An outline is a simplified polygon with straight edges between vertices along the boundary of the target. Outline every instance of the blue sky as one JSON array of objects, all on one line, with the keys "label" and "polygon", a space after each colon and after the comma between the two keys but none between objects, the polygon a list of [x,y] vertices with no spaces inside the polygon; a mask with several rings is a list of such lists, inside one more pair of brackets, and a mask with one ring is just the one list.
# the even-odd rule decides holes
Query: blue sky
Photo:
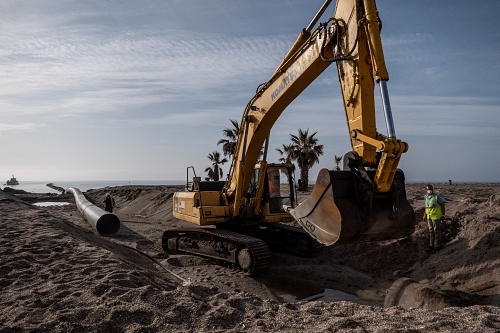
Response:
[{"label": "blue sky", "polygon": [[[208,154],[222,148],[216,144],[232,119],[240,120],[245,107],[258,85],[268,80],[302,28],[306,27],[324,0],[206,0],[109,1],[59,0],[1,0],[0,6],[0,176],[6,179],[14,174],[21,180],[59,181],[74,180],[138,180],[185,179],[187,167],[193,165],[200,176],[209,164]],[[409,181],[465,181],[500,182],[500,116],[500,31],[496,28],[500,2],[487,0],[469,1],[412,1],[378,0],[377,5],[383,24],[382,39],[390,80],[388,84],[397,137],[409,143],[410,149],[399,163]],[[300,128],[318,132],[317,136],[326,151],[309,175],[313,183],[319,168],[333,168],[334,155],[344,155],[350,148],[335,66],[331,66],[286,109],[272,130],[270,162],[278,159],[275,149],[289,142],[289,136]],[[377,124],[379,132],[387,134],[380,106]],[[325,16],[333,14],[333,4]]]}]

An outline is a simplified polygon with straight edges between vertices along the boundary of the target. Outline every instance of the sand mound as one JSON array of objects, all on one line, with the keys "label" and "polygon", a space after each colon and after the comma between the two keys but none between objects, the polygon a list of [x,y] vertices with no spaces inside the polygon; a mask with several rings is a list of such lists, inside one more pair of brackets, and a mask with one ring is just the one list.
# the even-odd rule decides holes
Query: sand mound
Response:
[{"label": "sand mound", "polygon": [[[297,332],[302,331],[335,332],[384,332],[401,331],[424,332],[500,332],[500,254],[498,245],[500,240],[500,205],[490,204],[489,196],[500,193],[499,185],[442,185],[441,192],[447,200],[446,247],[440,252],[430,255],[423,251],[427,244],[426,226],[422,221],[413,236],[397,241],[329,247],[323,256],[312,259],[297,258],[282,254],[273,255],[272,266],[266,273],[253,277],[214,265],[206,260],[189,256],[168,256],[161,250],[160,237],[166,228],[191,225],[171,218],[171,197],[176,188],[170,187],[129,186],[87,191],[87,197],[96,203],[101,203],[106,192],[111,192],[117,201],[116,213],[123,222],[120,231],[112,237],[104,237],[95,233],[73,205],[40,208],[25,203],[20,196],[0,192],[0,225],[3,231],[0,237],[1,278],[0,283],[0,332],[162,332],[166,331],[185,332],[221,331],[228,332]],[[449,303],[435,305],[435,309],[406,309],[400,306],[387,308],[382,307],[387,289],[400,278],[407,278],[423,286],[429,286]],[[363,305],[345,301],[335,302],[314,301],[328,290],[340,290],[373,305]],[[421,185],[408,186],[408,197],[416,209],[418,218],[422,215]],[[191,282],[187,284],[172,276],[168,270]],[[449,304],[461,307],[444,307]]]}]

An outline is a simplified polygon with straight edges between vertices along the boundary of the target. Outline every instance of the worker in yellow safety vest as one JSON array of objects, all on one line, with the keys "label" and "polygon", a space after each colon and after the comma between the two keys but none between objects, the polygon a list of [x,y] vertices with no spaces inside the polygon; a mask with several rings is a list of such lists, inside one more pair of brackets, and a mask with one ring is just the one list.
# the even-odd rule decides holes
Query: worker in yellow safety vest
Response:
[{"label": "worker in yellow safety vest", "polygon": [[106,196],[103,202],[105,203],[105,210],[111,213],[113,212],[113,208],[115,205],[114,199],[111,195],[110,193],[106,193]]},{"label": "worker in yellow safety vest", "polygon": [[425,204],[425,212],[423,218],[423,220],[427,219],[428,226],[429,232],[429,246],[426,251],[432,253],[438,251],[442,248],[441,221],[445,213],[445,200],[438,194],[434,193],[434,187],[430,184],[426,184],[426,195],[424,196]]}]

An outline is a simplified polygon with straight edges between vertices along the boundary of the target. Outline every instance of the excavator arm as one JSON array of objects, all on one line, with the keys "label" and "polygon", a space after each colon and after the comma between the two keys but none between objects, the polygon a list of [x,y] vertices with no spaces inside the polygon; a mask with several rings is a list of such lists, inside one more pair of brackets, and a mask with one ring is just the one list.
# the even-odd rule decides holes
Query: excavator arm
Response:
[{"label": "excavator arm", "polygon": [[[350,51],[349,57],[340,57],[341,61],[330,59],[336,62],[343,99],[345,112],[353,151],[362,158],[361,165],[371,167],[377,169],[374,180],[377,192],[389,192],[401,155],[408,150],[408,144],[396,139],[387,86],[389,76],[385,63],[380,34],[381,22],[373,0],[358,1],[354,0],[338,1],[334,16],[338,21],[346,24],[344,37],[340,41],[340,47]],[[378,133],[376,129],[374,95],[375,81],[379,86],[387,129],[387,136]]]}]

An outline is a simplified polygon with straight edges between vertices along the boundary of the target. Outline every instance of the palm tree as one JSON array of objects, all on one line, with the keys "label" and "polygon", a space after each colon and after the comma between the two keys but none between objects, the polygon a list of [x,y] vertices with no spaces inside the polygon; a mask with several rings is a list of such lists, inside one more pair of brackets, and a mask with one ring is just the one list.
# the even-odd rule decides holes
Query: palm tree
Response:
[{"label": "palm tree", "polygon": [[240,127],[237,120],[232,119],[230,120],[233,126],[233,128],[227,128],[223,130],[223,134],[225,138],[226,139],[220,139],[217,144],[218,145],[222,144],[223,146],[223,152],[224,156],[229,156],[229,157],[233,156],[236,148],[236,141],[237,143]]},{"label": "palm tree", "polygon": [[323,155],[323,145],[318,145],[318,139],[314,137],[318,132],[309,135],[308,130],[304,131],[300,129],[298,131],[298,135],[291,134],[290,137],[292,142],[293,152],[292,157],[297,163],[300,170],[300,176],[302,188],[299,190],[307,190],[308,184],[309,170],[314,164],[319,163],[319,156]]},{"label": "palm tree", "polygon": [[295,165],[293,162],[293,148],[292,144],[287,145],[283,144],[282,145],[282,149],[280,148],[276,148],[276,152],[277,150],[282,157],[279,158],[279,162],[291,167],[294,172],[295,170]]},{"label": "palm tree", "polygon": [[217,181],[223,176],[223,172],[221,167],[219,166],[224,164],[229,161],[225,158],[221,159],[221,155],[218,151],[214,151],[207,156],[208,158],[211,162],[211,167],[207,167],[204,172],[207,172],[209,178],[215,181]]},{"label": "palm tree", "polygon": [[[227,139],[220,139],[217,143],[217,145],[223,144],[223,150],[224,156],[228,156],[229,158],[233,157],[235,152],[240,130],[240,126],[237,120],[232,120],[231,118],[231,122],[234,128],[227,128],[223,130],[223,134]],[[262,149],[259,154],[259,159],[263,154]]]}]

